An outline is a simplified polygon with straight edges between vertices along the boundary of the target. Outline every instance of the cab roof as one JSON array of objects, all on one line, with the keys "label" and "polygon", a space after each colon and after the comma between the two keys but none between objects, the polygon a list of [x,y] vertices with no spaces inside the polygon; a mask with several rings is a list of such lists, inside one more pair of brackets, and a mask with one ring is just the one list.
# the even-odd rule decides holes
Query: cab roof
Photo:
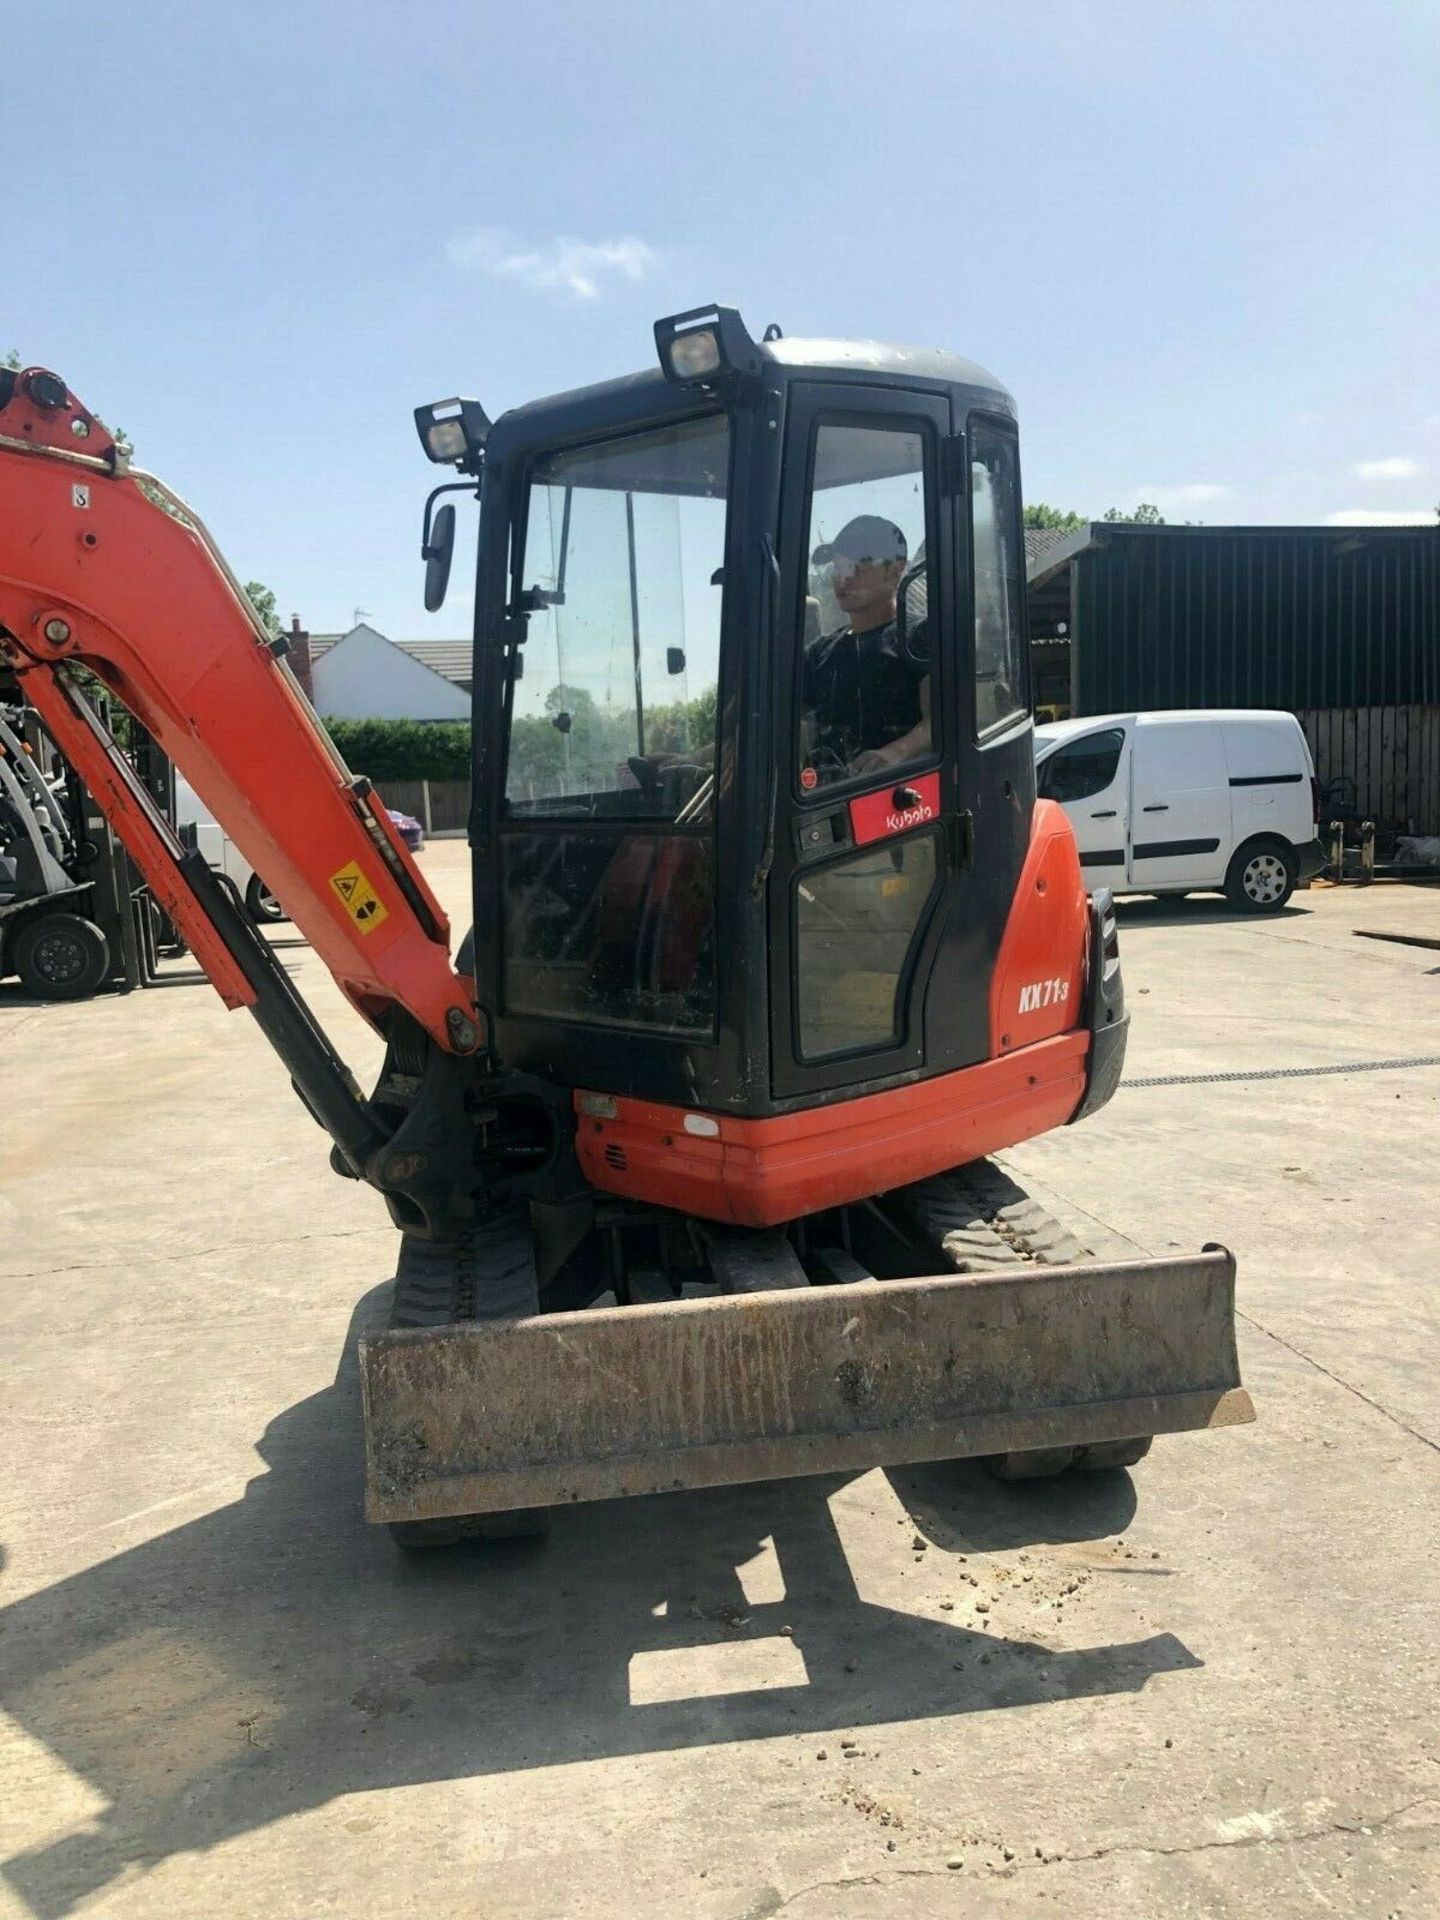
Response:
[{"label": "cab roof", "polygon": [[[921,390],[953,392],[964,408],[977,407],[1014,418],[1015,400],[997,378],[977,363],[939,348],[902,346],[870,340],[783,337],[756,343],[766,369],[766,387],[780,389],[789,378],[826,375],[842,382],[887,381]],[[501,414],[490,434],[498,453],[511,439],[529,442],[643,420],[692,412],[714,403],[701,390],[678,385],[668,380],[657,363],[644,370],[526,402]]]}]

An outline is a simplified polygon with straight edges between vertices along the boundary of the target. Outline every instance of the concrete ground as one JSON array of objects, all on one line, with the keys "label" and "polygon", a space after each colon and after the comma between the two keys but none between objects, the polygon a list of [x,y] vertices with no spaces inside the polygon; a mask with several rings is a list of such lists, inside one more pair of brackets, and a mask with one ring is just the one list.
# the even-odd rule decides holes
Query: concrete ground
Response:
[{"label": "concrete ground", "polygon": [[[960,1465],[567,1510],[548,1542],[408,1562],[361,1520],[353,1332],[382,1307],[394,1240],[374,1195],[340,1183],[257,1031],[179,962],[163,989],[73,1008],[38,1006],[0,985],[6,1104],[0,1160],[4,1478],[0,1490],[0,1915],[457,1916],[825,1920],[826,1916],[1429,1916],[1440,1910],[1440,1326],[1437,1322],[1440,951],[1355,938],[1357,927],[1440,936],[1440,891],[1385,886],[1304,893],[1275,921],[1238,920],[1218,901],[1125,904],[1122,939],[1134,1017],[1129,1081],[1101,1117],[1013,1154],[1020,1176],[1152,1251],[1223,1240],[1240,1258],[1241,1361],[1260,1414],[1256,1427],[1164,1440],[1136,1472],[1007,1489]],[[280,935],[283,956],[361,1069],[376,1053],[307,951]],[[425,866],[460,916],[464,848],[435,844]]]}]

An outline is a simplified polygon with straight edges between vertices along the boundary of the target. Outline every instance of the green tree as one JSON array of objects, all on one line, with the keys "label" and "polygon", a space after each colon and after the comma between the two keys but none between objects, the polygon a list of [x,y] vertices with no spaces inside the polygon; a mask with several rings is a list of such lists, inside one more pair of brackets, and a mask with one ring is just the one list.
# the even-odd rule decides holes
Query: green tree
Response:
[{"label": "green tree", "polygon": [[1042,502],[1027,504],[1024,509],[1024,526],[1033,529],[1054,529],[1067,532],[1077,530],[1089,523],[1085,517],[1075,512],[1059,509]]},{"label": "green tree", "polygon": [[245,583],[244,590],[254,609],[272,638],[279,636],[282,630],[276,607],[276,597],[273,591],[259,581],[252,580]]},{"label": "green tree", "polygon": [[2,364],[6,370],[17,371],[23,366],[17,349],[12,348],[8,352]]},{"label": "green tree", "polygon": [[1142,503],[1128,513],[1116,507],[1108,508],[1103,517],[1105,521],[1143,525],[1166,525],[1164,518],[1156,504]]}]

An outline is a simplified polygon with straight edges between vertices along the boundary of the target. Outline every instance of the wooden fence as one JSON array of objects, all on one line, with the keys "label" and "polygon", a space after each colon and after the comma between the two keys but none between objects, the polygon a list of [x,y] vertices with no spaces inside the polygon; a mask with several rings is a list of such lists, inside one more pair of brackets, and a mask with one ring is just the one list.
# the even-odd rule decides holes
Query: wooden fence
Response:
[{"label": "wooden fence", "polygon": [[1420,834],[1440,834],[1440,705],[1412,705],[1302,711],[1297,714],[1312,750],[1322,788],[1341,778],[1354,783],[1356,815],[1374,820],[1378,826]]},{"label": "wooden fence", "polygon": [[469,802],[469,783],[465,781],[388,780],[375,783],[387,806],[410,814],[421,822],[429,836],[463,835],[467,826]]}]

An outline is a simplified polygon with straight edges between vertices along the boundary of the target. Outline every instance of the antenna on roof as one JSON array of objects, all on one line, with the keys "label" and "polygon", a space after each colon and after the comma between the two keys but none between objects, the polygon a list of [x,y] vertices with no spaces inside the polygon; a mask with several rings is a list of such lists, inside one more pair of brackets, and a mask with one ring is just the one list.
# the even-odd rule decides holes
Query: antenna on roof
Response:
[{"label": "antenna on roof", "polygon": [[367,610],[357,607],[353,609],[353,625],[358,625],[372,617]]}]

